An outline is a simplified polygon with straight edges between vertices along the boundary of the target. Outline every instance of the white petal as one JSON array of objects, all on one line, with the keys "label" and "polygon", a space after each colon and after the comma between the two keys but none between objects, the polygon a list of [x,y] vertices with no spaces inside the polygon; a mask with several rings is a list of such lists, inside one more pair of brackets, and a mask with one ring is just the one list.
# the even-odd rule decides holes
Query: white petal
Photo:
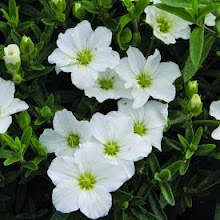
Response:
[{"label": "white petal", "polygon": [[134,163],[133,161],[129,161],[121,159],[118,159],[118,163],[121,168],[121,171],[122,169],[125,175],[126,175],[127,179],[130,179],[135,173],[135,168]]},{"label": "white petal", "polygon": [[75,131],[75,126],[76,128],[77,121],[75,117],[72,113],[71,111],[68,111],[65,109],[61,111],[57,111],[55,114],[53,122],[53,126],[56,132],[57,132],[66,137],[67,137],[72,133]]},{"label": "white petal", "polygon": [[108,213],[112,205],[112,199],[111,194],[101,187],[98,187],[93,190],[87,191],[81,191],[80,195],[79,196],[79,203],[80,211],[86,216],[91,219],[95,219],[106,216]]},{"label": "white petal", "polygon": [[60,68],[64,66],[70,65],[73,60],[73,58],[69,56],[64,53],[58,48],[56,49],[52,52],[48,58],[48,62],[52,64],[56,64],[57,67]]},{"label": "white petal", "polygon": [[216,16],[211,13],[210,13],[206,15],[205,20],[205,24],[208,26],[215,26]]},{"label": "white petal", "polygon": [[149,93],[153,98],[158,99],[165,100],[163,101],[169,102],[174,100],[175,96],[176,93],[175,88],[169,81],[161,78],[156,78],[152,84],[152,85],[149,89]]},{"label": "white petal", "polygon": [[156,148],[161,151],[161,143],[163,135],[163,127],[156,127],[158,128],[154,128],[150,129],[145,137],[145,138],[147,141],[149,143]]},{"label": "white petal", "polygon": [[10,116],[6,116],[8,117],[0,117],[0,134],[5,133],[11,124],[12,122],[12,117]]},{"label": "white petal", "polygon": [[73,30],[71,34],[72,34],[72,41],[74,45],[77,49],[78,50],[86,49],[88,44],[88,41],[93,32],[91,25],[87,20],[84,20],[76,25],[76,26]]},{"label": "white petal", "polygon": [[98,76],[98,72],[97,72],[90,68],[82,67],[83,68],[78,68],[75,72],[75,69],[71,74],[72,83],[78,88],[83,90],[84,89],[88,88],[94,85],[95,81],[96,80]]},{"label": "white petal", "polygon": [[[73,36],[74,29],[72,28],[68,29],[67,29],[65,33],[61,33],[58,35],[57,44],[57,45],[59,49],[55,49],[58,51],[60,50],[60,54],[61,53],[66,55],[62,55],[60,58],[62,61],[61,57],[65,58],[65,56],[73,57],[76,54],[77,50],[76,46],[74,45],[73,40],[74,34]],[[55,59],[55,54],[53,56]],[[58,56],[57,59],[58,61]],[[61,60],[60,62],[62,62]]]},{"label": "white petal", "polygon": [[105,27],[97,27],[95,31],[94,31],[90,37],[88,42],[89,48],[98,48],[109,47],[110,43],[111,45],[112,36],[112,32],[108,29]]},{"label": "white petal", "polygon": [[114,69],[119,63],[120,59],[119,54],[115,51],[113,51],[110,47],[108,48],[101,48],[97,49],[97,50],[94,54],[94,58],[91,63],[90,66],[90,67],[96,71],[104,71],[108,68],[110,68]]},{"label": "white petal", "polygon": [[65,137],[61,135],[55,131],[51,129],[45,129],[43,133],[40,137],[39,139],[42,144],[47,148],[48,153],[54,153],[57,155],[55,156],[60,156],[64,155],[65,150],[68,148],[66,137]]},{"label": "white petal", "polygon": [[152,147],[141,137],[135,134],[131,134],[125,138],[122,139],[120,144],[123,145],[123,150],[124,151],[120,152],[120,158],[126,160],[131,161],[135,161],[133,162],[140,160],[140,158],[147,157],[150,152],[152,151]]},{"label": "white petal", "polygon": [[52,196],[52,200],[53,204],[57,211],[59,211],[63,213],[69,213],[75,211],[79,209],[79,203],[78,205],[79,198],[79,194],[80,192],[77,185],[75,184],[60,184],[60,185],[56,187],[53,191]]},{"label": "white petal", "polygon": [[148,100],[150,96],[145,90],[136,88],[132,90],[132,95],[134,99],[134,101],[132,107],[136,109],[142,107]]},{"label": "white petal", "polygon": [[144,69],[144,65],[145,67],[146,60],[144,56],[140,50],[136,48],[132,47],[129,47],[128,51],[127,49],[128,60],[130,67],[131,68],[133,72],[137,73],[137,74],[143,71]]},{"label": "white petal", "polygon": [[14,98],[12,102],[6,107],[1,109],[1,116],[5,116],[15,114],[15,113],[23,111],[28,109],[29,107],[26,102],[19,100],[21,99],[15,98]]},{"label": "white petal", "polygon": [[161,77],[167,80],[172,83],[179,77],[181,76],[181,73],[178,65],[172,62],[161,62],[159,65],[158,69],[157,70],[158,77]]},{"label": "white petal", "polygon": [[220,140],[220,126],[214,130],[211,135],[212,138],[216,140]]},{"label": "white petal", "polygon": [[149,56],[147,59],[147,61],[144,68],[144,71],[149,73],[150,74],[154,73],[157,69],[160,63],[161,59],[161,55],[159,51],[159,50],[156,49],[153,55]]},{"label": "white petal", "polygon": [[128,60],[127,56],[126,58],[122,58],[120,61],[119,65],[115,68],[115,70],[124,81],[129,82],[133,84],[133,83],[135,80],[135,75],[132,71],[129,66]]},{"label": "white petal", "polygon": [[71,157],[64,156],[60,157],[57,157],[53,160],[48,169],[47,173],[48,175],[55,185],[61,185],[65,183],[73,183],[79,174],[79,169],[76,165],[74,158],[75,157]]},{"label": "white petal", "polygon": [[1,112],[1,108],[4,107],[8,106],[13,100],[14,99],[15,87],[14,83],[11,81],[7,81],[1,78],[0,79],[0,110]]},{"label": "white petal", "polygon": [[214,117],[218,120],[220,120],[220,100],[218,101],[213,101],[210,106],[210,110],[209,114]]}]

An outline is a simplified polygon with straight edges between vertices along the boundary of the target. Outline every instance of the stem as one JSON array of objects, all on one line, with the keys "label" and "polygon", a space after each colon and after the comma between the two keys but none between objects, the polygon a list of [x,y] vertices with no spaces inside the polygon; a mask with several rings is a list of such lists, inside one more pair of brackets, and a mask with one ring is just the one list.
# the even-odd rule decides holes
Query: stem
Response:
[{"label": "stem", "polygon": [[178,117],[178,118],[171,120],[170,123],[171,126],[174,125],[181,123],[185,120],[183,117]]},{"label": "stem", "polygon": [[192,124],[197,125],[206,125],[215,126],[219,126],[220,125],[220,121],[206,120],[197,120],[192,122],[194,123]]},{"label": "stem", "polygon": [[146,56],[147,58],[151,53],[152,49],[154,45],[155,40],[154,35],[151,39],[149,47],[147,51]]}]

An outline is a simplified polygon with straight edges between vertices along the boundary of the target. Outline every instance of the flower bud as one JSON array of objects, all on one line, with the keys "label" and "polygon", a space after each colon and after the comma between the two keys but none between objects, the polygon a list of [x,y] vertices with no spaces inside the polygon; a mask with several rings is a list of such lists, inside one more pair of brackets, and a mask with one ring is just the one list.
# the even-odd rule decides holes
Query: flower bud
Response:
[{"label": "flower bud", "polygon": [[48,117],[49,119],[52,115],[53,114],[51,108],[47,106],[44,106],[40,111],[42,117],[47,119]]},{"label": "flower bud", "polygon": [[195,81],[189,81],[186,86],[185,88],[185,92],[188,98],[191,98],[193,95],[198,93],[198,83],[195,79]]},{"label": "flower bud", "polygon": [[21,53],[24,55],[28,55],[32,54],[32,53],[34,50],[34,44],[31,39],[31,38],[24,35],[21,40],[20,46],[21,50]]},{"label": "flower bud", "polygon": [[50,5],[53,11],[56,12],[61,13],[65,10],[66,6],[66,0],[50,0]]},{"label": "flower bud", "polygon": [[189,101],[188,105],[188,109],[192,114],[195,117],[199,115],[202,111],[203,104],[199,95],[198,94],[194,94]]},{"label": "flower bud", "polygon": [[28,112],[26,111],[24,111],[20,113],[17,118],[17,123],[18,121],[19,127],[23,130],[24,130],[29,126],[31,122],[31,118]]},{"label": "flower bud", "polygon": [[13,74],[13,80],[15,84],[20,84],[23,80],[22,76],[18,73],[14,73],[16,74]]},{"label": "flower bud", "polygon": [[5,65],[9,73],[13,73],[11,74],[17,73],[21,65],[20,52],[20,51],[19,47],[15,44],[11,44],[4,48],[4,59]]},{"label": "flower bud", "polygon": [[86,12],[83,7],[81,3],[82,2],[74,2],[73,4],[72,13],[75,17],[81,20],[83,20],[85,18],[86,14]]}]

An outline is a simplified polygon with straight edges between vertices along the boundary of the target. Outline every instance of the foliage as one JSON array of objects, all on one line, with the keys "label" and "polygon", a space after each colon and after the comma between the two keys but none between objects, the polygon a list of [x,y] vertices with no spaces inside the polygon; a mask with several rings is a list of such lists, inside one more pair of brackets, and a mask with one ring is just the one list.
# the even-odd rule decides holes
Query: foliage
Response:
[{"label": "foliage", "polygon": [[[16,219],[59,220],[86,219],[80,212],[65,215],[55,211],[51,201],[51,193],[53,186],[46,173],[49,165],[54,156],[47,154],[45,147],[40,144],[38,139],[43,130],[52,126],[53,114],[64,107],[72,111],[78,119],[90,119],[95,112],[106,113],[116,108],[116,101],[105,101],[102,105],[94,99],[86,98],[83,93],[72,85],[68,74],[63,73],[59,75],[55,74],[54,67],[48,64],[47,57],[56,47],[55,42],[59,33],[64,31],[68,28],[73,27],[83,19],[87,19],[91,22],[93,27],[103,25],[112,30],[114,42],[113,46],[114,50],[119,51],[122,58],[129,45],[137,47],[146,55],[152,54],[156,47],[160,50],[164,60],[172,60],[180,66],[182,71],[182,77],[175,82],[177,93],[176,99],[169,106],[169,124],[165,131],[162,146],[162,153],[156,150],[147,158],[135,164],[137,169],[136,175],[119,190],[113,194],[113,208],[106,219],[121,220],[144,219],[154,220],[197,219],[219,219],[220,213],[220,155],[219,142],[211,139],[211,133],[220,123],[212,119],[208,114],[210,103],[220,97],[219,87],[220,79],[220,60],[218,51],[220,47],[220,16],[217,20],[214,30],[204,26],[204,18],[210,11],[220,15],[220,4],[218,0],[163,0],[157,7],[176,15],[192,23],[192,33],[189,41],[180,40],[174,45],[166,45],[152,37],[152,29],[144,21],[144,9],[151,2],[146,0],[140,0],[134,3],[129,0],[117,1],[106,0],[80,1],[66,0],[66,7],[64,11],[58,11],[45,0],[1,0],[0,5],[0,58],[4,55],[3,48],[11,43],[19,44],[22,50],[22,65],[19,80],[7,72],[2,59],[0,63],[0,75],[5,79],[15,80],[17,90],[16,97],[26,101],[30,107],[27,111],[17,114],[7,134],[0,135],[0,218],[10,220]],[[196,92],[201,98],[203,106],[200,112],[195,114],[194,110],[189,107],[192,96],[186,88],[192,78],[199,82],[199,88]],[[28,49],[22,46],[22,36],[30,37],[33,44]]]}]

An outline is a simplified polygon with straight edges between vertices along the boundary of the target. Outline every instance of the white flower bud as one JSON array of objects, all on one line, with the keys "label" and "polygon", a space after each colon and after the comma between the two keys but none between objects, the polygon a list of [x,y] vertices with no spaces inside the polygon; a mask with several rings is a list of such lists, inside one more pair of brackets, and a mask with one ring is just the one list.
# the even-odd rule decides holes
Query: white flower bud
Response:
[{"label": "white flower bud", "polygon": [[15,44],[12,44],[8,45],[8,46],[4,48],[4,52],[5,56],[4,55],[4,60],[6,64],[7,66],[7,64],[11,64],[16,65],[14,64],[20,63],[20,51],[19,47]]}]

